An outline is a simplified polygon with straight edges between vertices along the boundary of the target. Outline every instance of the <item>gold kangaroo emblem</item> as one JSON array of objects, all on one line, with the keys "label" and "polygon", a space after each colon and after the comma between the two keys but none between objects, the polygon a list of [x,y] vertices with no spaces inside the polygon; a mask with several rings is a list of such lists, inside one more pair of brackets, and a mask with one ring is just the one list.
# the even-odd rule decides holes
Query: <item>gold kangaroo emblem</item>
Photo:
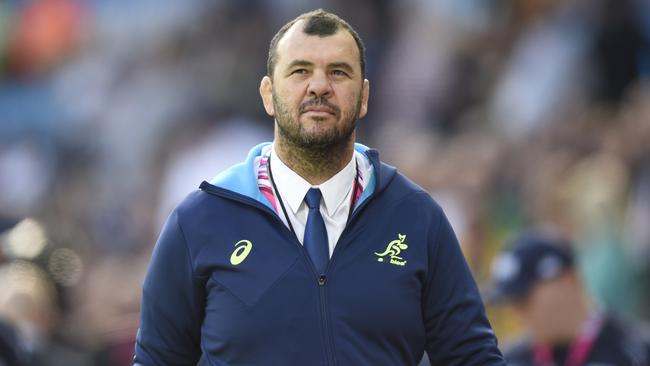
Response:
[{"label": "gold kangaroo emblem", "polygon": [[407,263],[403,258],[399,256],[402,251],[407,249],[408,245],[404,242],[406,238],[406,234],[398,234],[398,239],[392,241],[388,244],[383,252],[379,253],[375,252],[374,254],[379,257],[376,259],[380,262],[384,262],[384,257],[389,256],[390,258],[390,263],[396,265],[403,266]]}]

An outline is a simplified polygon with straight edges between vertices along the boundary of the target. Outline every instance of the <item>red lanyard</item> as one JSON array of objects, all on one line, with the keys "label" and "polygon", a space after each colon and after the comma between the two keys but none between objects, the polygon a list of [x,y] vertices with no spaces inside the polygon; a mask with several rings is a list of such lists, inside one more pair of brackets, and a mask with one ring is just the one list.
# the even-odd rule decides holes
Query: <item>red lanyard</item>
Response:
[{"label": "red lanyard", "polygon": [[[356,205],[360,198],[363,188],[360,183],[361,175],[359,167],[355,156],[355,165],[356,175],[354,180],[350,203],[350,207],[347,220],[346,221],[346,226],[349,221],[351,217]],[[358,190],[361,189],[361,191]]]},{"label": "red lanyard", "polygon": [[[567,366],[582,366],[586,361],[593,347],[595,341],[601,328],[603,320],[601,315],[595,315],[590,318],[582,327],[581,331],[578,337],[571,346],[565,364]],[[534,348],[533,352],[534,364],[537,366],[554,366],[553,353],[551,346],[544,344],[537,344]]]}]

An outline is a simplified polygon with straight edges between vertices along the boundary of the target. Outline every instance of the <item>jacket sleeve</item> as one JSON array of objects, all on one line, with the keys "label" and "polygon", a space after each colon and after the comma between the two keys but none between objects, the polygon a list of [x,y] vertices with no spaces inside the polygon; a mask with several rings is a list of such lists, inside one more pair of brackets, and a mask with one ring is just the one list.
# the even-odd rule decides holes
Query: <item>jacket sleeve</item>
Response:
[{"label": "jacket sleeve", "polygon": [[423,310],[426,333],[426,350],[432,365],[461,365],[465,366],[476,365],[506,365],[497,346],[497,341],[485,314],[484,308],[479,292],[464,258],[455,235],[442,210],[438,206],[438,224],[433,224],[429,236],[429,268],[427,276],[427,282],[423,299]]},{"label": "jacket sleeve", "polygon": [[136,337],[134,365],[195,365],[201,356],[200,333],[204,310],[204,288],[200,280],[195,277],[190,254],[184,235],[179,223],[178,211],[174,211],[166,222],[155,246],[144,282],[141,305],[141,323]]}]

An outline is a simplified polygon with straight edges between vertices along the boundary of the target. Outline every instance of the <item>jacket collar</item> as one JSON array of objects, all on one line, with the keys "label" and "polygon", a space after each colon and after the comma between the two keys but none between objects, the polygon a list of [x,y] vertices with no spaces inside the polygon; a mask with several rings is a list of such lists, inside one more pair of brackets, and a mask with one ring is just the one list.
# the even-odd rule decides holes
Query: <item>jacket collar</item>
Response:
[{"label": "jacket collar", "polygon": [[[260,191],[257,183],[256,170],[256,165],[261,157],[263,149],[271,144],[269,141],[258,145],[252,148],[244,162],[237,164],[222,172],[215,177],[210,181],[211,185],[248,197],[263,204],[273,210],[273,205]],[[368,182],[355,208],[356,209],[374,193],[378,193],[384,189],[392,179],[396,172],[395,168],[379,161],[379,151],[355,142],[355,150],[361,153],[368,158],[373,167],[373,173],[368,178]]]}]

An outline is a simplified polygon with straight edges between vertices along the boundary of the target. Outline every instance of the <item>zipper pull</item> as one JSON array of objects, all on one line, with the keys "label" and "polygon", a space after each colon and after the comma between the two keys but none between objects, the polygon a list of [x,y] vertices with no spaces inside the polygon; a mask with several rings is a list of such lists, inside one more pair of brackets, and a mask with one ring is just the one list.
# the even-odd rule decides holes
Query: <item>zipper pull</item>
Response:
[{"label": "zipper pull", "polygon": [[319,277],[318,282],[319,286],[324,286],[326,282],[326,278],[324,274],[321,274]]}]

